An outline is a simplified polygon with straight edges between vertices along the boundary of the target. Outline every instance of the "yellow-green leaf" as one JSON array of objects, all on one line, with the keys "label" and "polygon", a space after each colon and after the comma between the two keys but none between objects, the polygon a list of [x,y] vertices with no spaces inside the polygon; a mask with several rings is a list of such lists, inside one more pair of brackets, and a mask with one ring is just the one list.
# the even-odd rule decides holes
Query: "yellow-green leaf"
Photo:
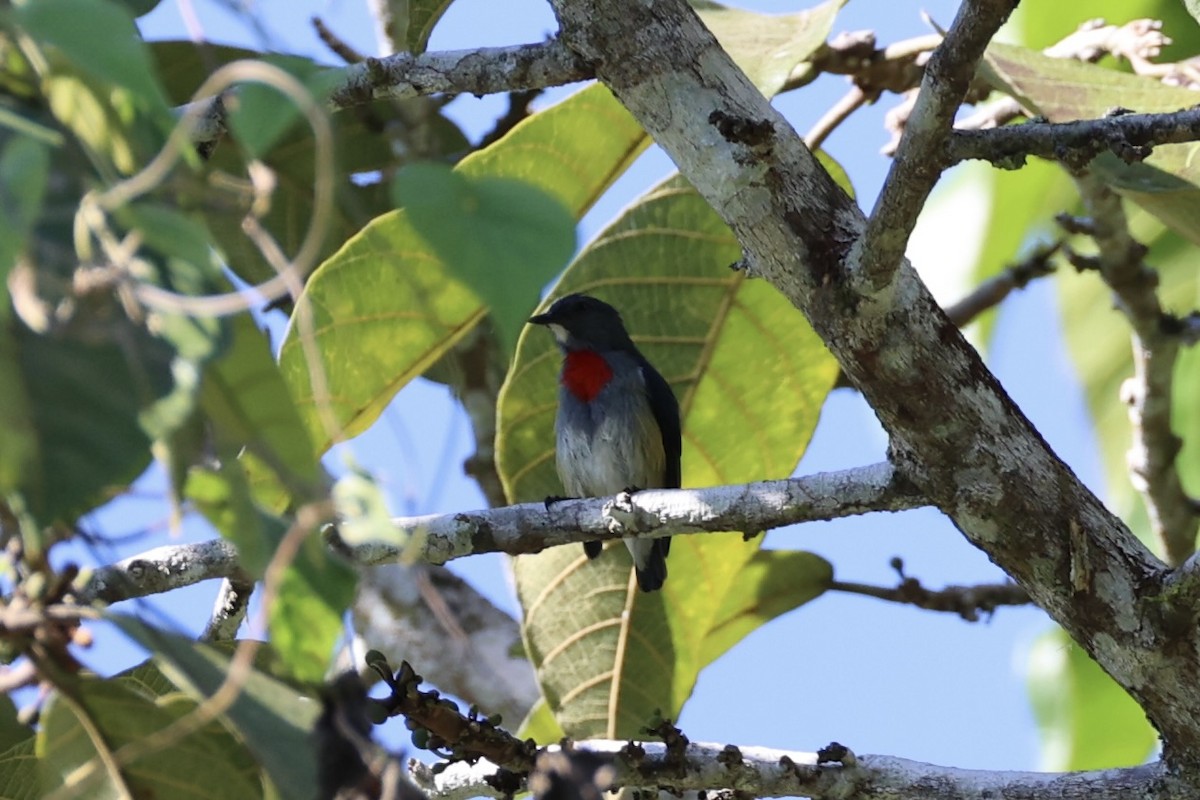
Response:
[{"label": "yellow-green leaf", "polygon": [[1029,660],[1028,689],[1043,741],[1043,769],[1050,771],[1073,771],[1135,766],[1144,762],[1153,750],[1158,738],[1138,704],[1059,628],[1041,636],[1034,645]]},{"label": "yellow-green leaf", "polygon": [[[750,281],[728,267],[742,255],[736,240],[708,205],[681,178],[672,178],[641,199],[582,253],[553,292],[555,296],[575,291],[590,293],[617,306],[640,349],[674,387],[684,419],[683,486],[731,483],[789,475],[802,455],[837,366],[800,314],[767,283]],[[547,700],[563,728],[572,736],[634,736],[656,708],[674,718],[691,691],[701,667],[752,627],[752,610],[729,595],[744,566],[755,558],[759,545],[736,534],[676,537],[672,544],[668,579],[662,591],[644,594],[636,589],[625,547],[611,547],[595,562],[587,562],[580,547],[562,547],[515,559],[516,586],[525,614],[523,633]],[[554,421],[559,357],[551,336],[539,329],[524,332],[510,377],[500,392],[498,464],[508,497],[515,502],[562,494],[554,466]],[[735,618],[747,623],[724,628],[740,636],[713,633]],[[792,606],[821,592],[816,582]]]},{"label": "yellow-green leaf", "polygon": [[[304,295],[313,312],[312,339],[315,363],[310,364],[303,344],[308,332],[294,320],[280,354],[281,369],[300,407],[318,452],[324,452],[338,435],[353,436],[369,427],[401,387],[424,371],[486,315],[486,309],[472,289],[453,277],[431,247],[416,234],[403,209],[376,218],[319,268],[308,281]],[[564,204],[578,219],[648,144],[644,132],[605,88],[595,85],[526,120],[497,143],[463,160],[455,169],[468,176],[515,178],[536,186]],[[314,367],[323,372],[330,388],[329,409],[340,430],[331,431],[321,424],[312,377]]]}]

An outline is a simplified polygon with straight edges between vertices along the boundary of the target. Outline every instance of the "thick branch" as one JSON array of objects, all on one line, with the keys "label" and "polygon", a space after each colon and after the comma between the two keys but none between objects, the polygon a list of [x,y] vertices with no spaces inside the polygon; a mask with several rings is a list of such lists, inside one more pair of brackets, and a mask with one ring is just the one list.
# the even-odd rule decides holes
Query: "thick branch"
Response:
[{"label": "thick branch", "polygon": [[[860,281],[868,257],[878,265],[890,260],[856,242],[865,226],[861,211],[840,191],[783,119],[733,64],[683,0],[661,0],[648,4],[614,4],[600,0],[552,0],[562,26],[562,36],[585,58],[731,228],[744,249],[747,264],[802,310],[890,433],[893,462],[1059,623],[1136,699],[1165,738],[1165,756],[1179,764],[1200,765],[1200,731],[1195,710],[1200,707],[1200,637],[1193,607],[1174,610],[1194,624],[1166,624],[1158,592],[1165,568],[1058,459],[946,317],[907,262],[883,281]],[[1012,3],[993,3],[965,46],[946,63],[969,64],[988,38],[979,34],[1001,20]],[[892,224],[880,219],[878,240],[902,252],[912,209],[905,207]],[[941,151],[946,132],[930,138]],[[926,188],[932,176],[915,176]]]},{"label": "thick branch", "polygon": [[866,279],[877,287],[883,285],[901,261],[918,215],[934,185],[947,165],[943,153],[955,114],[962,102],[975,71],[975,66],[992,37],[1016,6],[1016,0],[964,0],[953,23],[944,40],[933,52],[926,66],[920,89],[890,170],[860,244],[861,266]]},{"label": "thick branch", "polygon": [[369,58],[346,69],[346,80],[331,93],[330,102],[334,108],[345,108],[383,97],[401,98],[440,93],[466,93],[479,95],[555,86],[587,79],[593,76],[587,64],[555,38],[544,43],[419,54],[400,53],[382,58]]},{"label": "thick branch", "polygon": [[1032,122],[983,130],[955,130],[946,144],[944,163],[951,164],[970,159],[986,160],[998,166],[1013,168],[1020,166],[1029,155],[1061,161],[1079,169],[1100,154],[1109,151],[1128,161],[1140,161],[1149,154],[1151,146],[1200,140],[1200,106],[1171,113],[1125,114],[1098,119],[1056,123]]},{"label": "thick branch", "polygon": [[[1130,234],[1120,197],[1094,176],[1085,174],[1076,181],[1091,219],[1084,221],[1087,233],[1096,241],[1099,251],[1094,261],[1103,280],[1113,291],[1117,308],[1126,316],[1132,330],[1134,374],[1122,388],[1123,398],[1128,405],[1133,438],[1127,459],[1134,487],[1142,494],[1154,531],[1164,546],[1169,563],[1181,564],[1194,552],[1198,521],[1196,508],[1183,489],[1175,460],[1183,444],[1171,429],[1173,376],[1181,341],[1178,332],[1172,329],[1157,296],[1158,276],[1143,262],[1147,249]],[[1079,220],[1070,224],[1078,228]]]},{"label": "thick branch", "polygon": [[[745,792],[754,797],[804,796],[819,800],[847,798],[858,800],[958,800],[989,797],[1013,800],[1083,797],[1093,800],[1165,800],[1187,796],[1184,788],[1161,763],[1122,769],[1072,773],[1003,772],[950,768],[886,756],[845,754],[843,763],[820,763],[823,754],[691,742],[683,753],[671,752],[662,743],[595,740],[573,744],[574,751],[609,754],[614,757],[614,787],[671,787],[673,792],[730,789]],[[456,763],[437,775],[423,764],[410,763],[413,780],[433,799],[462,800],[475,796],[505,796],[495,785],[506,785],[497,767],[483,760],[474,765]]]}]

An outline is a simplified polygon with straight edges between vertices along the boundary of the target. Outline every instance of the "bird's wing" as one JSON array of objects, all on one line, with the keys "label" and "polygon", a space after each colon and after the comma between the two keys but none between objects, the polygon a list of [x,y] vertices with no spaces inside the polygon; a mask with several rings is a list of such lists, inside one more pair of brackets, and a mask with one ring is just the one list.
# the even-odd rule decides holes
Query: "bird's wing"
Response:
[{"label": "bird's wing", "polygon": [[665,458],[665,465],[662,488],[681,488],[681,425],[678,402],[669,384],[653,366],[646,362],[642,366],[650,407],[660,430]]}]

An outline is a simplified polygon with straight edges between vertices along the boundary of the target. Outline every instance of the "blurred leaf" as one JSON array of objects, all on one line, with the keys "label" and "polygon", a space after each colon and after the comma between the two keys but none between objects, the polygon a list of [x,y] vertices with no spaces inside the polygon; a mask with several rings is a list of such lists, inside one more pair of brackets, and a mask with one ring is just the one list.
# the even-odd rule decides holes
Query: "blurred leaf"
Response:
[{"label": "blurred leaf", "polygon": [[110,490],[128,485],[149,463],[151,438],[141,424],[141,414],[161,399],[170,397],[175,388],[172,372],[172,348],[131,325],[123,330],[124,344],[82,341],[67,335],[40,335],[17,323],[15,340],[18,361],[29,398],[40,461],[38,470],[22,482],[32,512],[43,525],[55,520],[69,521],[107,497]]},{"label": "blurred leaf", "polygon": [[[413,537],[402,531],[393,523],[383,489],[370,474],[352,467],[347,473],[337,480],[332,491],[337,517],[337,532],[342,541],[351,547],[379,542],[388,545],[403,553],[412,542]],[[411,564],[411,556],[400,560]]]},{"label": "blurred leaf", "polygon": [[[316,754],[311,732],[320,711],[319,704],[259,670],[250,671],[242,690],[223,716],[235,728],[284,797],[302,799],[316,795]],[[120,615],[111,615],[110,619],[134,640],[151,651],[155,662],[168,679],[197,702],[207,699],[217,691],[229,674],[230,658],[217,648],[174,634],[151,628],[138,620]]]},{"label": "blurred leaf", "polygon": [[[217,440],[234,452],[245,449],[244,461],[255,462],[249,469],[259,485],[265,481],[264,468],[273,471],[281,483],[302,501],[312,498],[319,483],[320,472],[311,442],[289,390],[271,353],[266,337],[247,313],[231,319],[232,341],[228,351],[207,366],[202,382],[200,404],[213,424]],[[263,496],[259,500],[271,508],[282,508],[275,497]]]},{"label": "blurred leaf", "polygon": [[[227,102],[229,126],[233,135],[253,158],[259,158],[269,152],[287,130],[301,118],[301,110],[296,101],[270,85],[256,81],[240,83],[236,97]],[[260,56],[258,60],[276,67],[289,74],[305,86],[318,104],[341,78],[340,73],[306,60],[289,57]]]},{"label": "blurred leaf", "polygon": [[1200,23],[1200,0],[1184,0],[1184,4],[1189,14]]},{"label": "blurred leaf", "polygon": [[272,555],[286,531],[286,525],[281,519],[259,508],[255,503],[241,463],[230,452],[222,455],[219,470],[195,469],[188,474],[186,485],[186,496],[223,537],[236,546],[240,563],[253,579],[260,580]]},{"label": "blurred leaf", "polygon": [[394,192],[398,205],[402,205],[417,233],[454,275],[471,287],[487,305],[506,350],[511,353],[517,337],[543,286],[562,270],[575,250],[575,225],[571,213],[552,196],[531,185],[507,178],[472,177],[426,161],[405,166],[395,178]]},{"label": "blurred leaf", "polygon": [[[17,745],[32,739],[35,732],[30,726],[21,722],[18,718],[18,709],[10,695],[6,694],[0,697],[0,753],[4,752]],[[4,796],[1,792],[0,796]]]},{"label": "blurred leaf", "polygon": [[1164,49],[1162,60],[1171,61],[1193,56],[1200,42],[1200,29],[1192,23],[1184,6],[1179,0],[1090,0],[1086,7],[1086,14],[1081,14],[1079,5],[1061,3],[1024,3],[1017,6],[1010,27],[1026,46],[1041,49],[1052,45],[1076,31],[1085,17],[1092,19],[1100,19],[1119,25],[1133,20],[1146,19],[1163,21],[1163,31],[1169,34],[1171,42]]},{"label": "blurred leaf", "polygon": [[343,616],[355,596],[357,573],[324,545],[324,541],[315,531],[306,536],[294,561],[289,565],[280,583],[278,596],[270,608],[268,614],[272,645],[297,679],[313,683],[321,681],[328,670],[335,645],[343,633]]},{"label": "blurred leaf", "polygon": [[722,46],[762,92],[769,97],[778,92],[798,66],[810,60],[817,49],[824,45],[838,13],[847,0],[830,0],[808,10],[785,15],[765,14],[728,7],[709,0],[691,0],[691,4]]},{"label": "blurred leaf", "polygon": [[[2,321],[4,314],[0,314],[0,498],[14,490],[25,481],[29,472],[36,471],[36,461],[39,456],[38,445],[29,398],[18,357],[15,340],[10,326]],[[0,298],[7,309],[7,297]]]},{"label": "blurred leaf", "polygon": [[1030,654],[1028,678],[1029,693],[1042,738],[1042,769],[1048,771],[1073,771],[1135,766],[1144,762],[1152,753],[1158,738],[1139,705],[1059,628],[1039,636]]},{"label": "blurred leaf", "polygon": [[144,15],[155,9],[161,0],[116,0],[122,5],[135,17],[139,17]]},{"label": "blurred leaf", "polygon": [[[486,310],[473,290],[451,276],[431,248],[417,234],[402,209],[373,220],[312,275],[305,288],[312,309],[314,341],[320,354],[320,365],[308,364],[301,342],[306,333],[294,320],[280,353],[280,366],[303,414],[319,454],[328,449],[333,438],[320,423],[310,375],[314,365],[324,371],[331,390],[331,412],[343,428],[342,435],[353,436],[369,427],[401,387],[422,372],[484,317]],[[456,169],[463,176],[518,179],[533,184],[565,204],[578,219],[647,145],[644,132],[604,87],[595,85],[524,121],[497,143],[464,159]]]},{"label": "blurred leaf", "polygon": [[[553,297],[581,290],[616,305],[639,348],[675,388],[684,418],[683,486],[734,483],[790,475],[804,449],[838,369],[821,342],[787,300],[765,283],[748,281],[728,267],[741,257],[741,248],[716,213],[678,176],[651,190],[582,252],[552,293]],[[745,578],[774,581],[776,573],[765,565],[743,573],[747,563],[794,556],[757,556],[759,542],[743,542],[739,533],[674,538],[667,582],[659,593],[638,592],[624,546],[610,547],[598,561],[588,563],[579,547],[562,547],[515,559],[514,573],[524,613],[524,639],[550,707],[569,736],[634,736],[655,709],[675,719],[701,668],[769,616],[818,595],[828,581],[818,564],[785,600],[758,601],[777,592],[773,583],[741,585]],[[557,349],[548,333],[535,329],[522,335],[514,365],[500,394],[497,463],[509,499],[516,502],[563,494],[554,467]]]},{"label": "blurred leaf", "polygon": [[0,798],[7,800],[39,800],[44,797],[38,771],[38,761],[35,749],[35,739],[31,737],[0,753]]},{"label": "blurred leaf", "polygon": [[[1127,107],[1142,113],[1171,112],[1194,106],[1200,94],[1184,88],[1168,86],[1155,79],[1123,73],[1071,59],[1052,58],[1023,48],[995,43],[989,46],[984,59],[986,77],[993,85],[1017,98],[1024,106],[1054,122],[1101,118],[1112,108]],[[1200,245],[1200,231],[1194,221],[1200,217],[1200,142],[1156,146],[1150,156],[1141,163],[1127,164],[1111,153],[1103,153],[1091,163],[1091,169],[1113,189],[1162,219],[1168,226]]]},{"label": "blurred leaf", "polygon": [[0,325],[10,317],[6,282],[8,274],[25,248],[27,238],[33,228],[42,209],[49,175],[49,152],[44,144],[25,135],[0,137],[4,143],[0,156]]},{"label": "blurred leaf", "polygon": [[35,38],[44,43],[54,45],[84,73],[130,90],[137,103],[160,121],[168,119],[168,108],[163,90],[157,79],[149,53],[128,10],[119,4],[105,0],[40,0],[16,7],[15,13],[19,24]]},{"label": "blurred leaf", "polygon": [[453,0],[407,0],[408,19],[404,39],[409,51],[416,55],[425,52],[430,34]]},{"label": "blurred leaf", "polygon": [[[66,784],[78,796],[98,797],[121,792],[126,786],[134,795],[211,800],[231,800],[261,797],[261,786],[234,767],[227,758],[233,745],[228,733],[213,724],[165,748],[156,749],[125,766],[119,779],[107,771],[96,756],[101,752],[113,753],[128,743],[139,743],[160,733],[178,717],[179,711],[168,711],[114,680],[82,679],[71,686],[72,698],[60,693],[53,694],[42,714],[37,746],[44,790],[52,790]],[[84,776],[75,771],[93,759],[96,768]]]}]

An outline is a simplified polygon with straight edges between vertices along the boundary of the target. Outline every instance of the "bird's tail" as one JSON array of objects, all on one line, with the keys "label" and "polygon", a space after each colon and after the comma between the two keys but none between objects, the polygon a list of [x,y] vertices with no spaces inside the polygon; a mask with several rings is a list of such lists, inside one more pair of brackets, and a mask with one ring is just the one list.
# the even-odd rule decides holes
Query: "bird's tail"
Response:
[{"label": "bird's tail", "polygon": [[668,536],[649,540],[629,538],[624,540],[633,557],[636,577],[639,588],[643,591],[648,592],[661,589],[667,577],[666,559],[668,554],[670,541]]}]

